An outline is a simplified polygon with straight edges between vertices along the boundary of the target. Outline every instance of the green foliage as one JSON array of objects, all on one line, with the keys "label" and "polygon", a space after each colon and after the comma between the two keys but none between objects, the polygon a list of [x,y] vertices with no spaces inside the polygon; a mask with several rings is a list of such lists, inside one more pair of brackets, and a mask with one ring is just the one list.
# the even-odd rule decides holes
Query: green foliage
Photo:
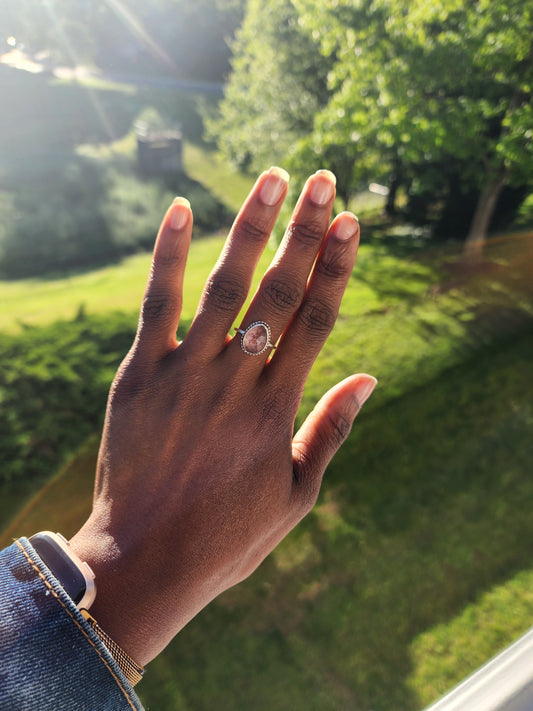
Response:
[{"label": "green foliage", "polygon": [[[138,174],[132,127],[140,117],[155,128],[183,123],[183,131],[198,132],[199,119],[191,99],[177,92],[143,91],[138,94],[113,90],[88,90],[79,86],[55,85],[42,76],[34,77],[0,67],[0,72],[6,79],[4,97],[10,110],[0,113],[0,149],[4,159],[0,171],[0,278],[17,278],[71,269],[83,269],[110,262],[136,251],[151,248],[161,218],[176,193],[189,197],[195,213],[195,235],[225,227],[234,211],[225,204],[223,190],[216,196],[198,180],[183,174],[144,178]],[[35,104],[39,106],[39,122],[35,121]]]},{"label": "green foliage", "polygon": [[111,157],[98,161],[87,157],[74,157],[62,169],[60,175],[55,172],[27,176],[26,191],[11,196],[2,207],[4,220],[0,233],[0,277],[5,278],[18,278],[70,269],[81,269],[112,262],[122,256],[141,250],[151,249],[160,220],[176,194],[186,195],[194,209],[196,233],[217,230],[230,224],[231,212],[199,183],[181,174],[171,175],[163,179],[145,179],[137,175],[134,158],[118,160]]},{"label": "green foliage", "polygon": [[88,318],[81,308],[75,320],[39,327],[28,327],[19,335],[2,334],[0,342],[0,402],[3,414],[0,424],[0,450],[2,454],[1,482],[10,482],[20,478],[41,480],[54,472],[60,463],[78,447],[85,438],[101,425],[108,389],[116,368],[131,344],[135,332],[131,317],[110,314],[105,318]]},{"label": "green foliage", "polygon": [[317,41],[302,31],[298,23],[298,15],[291,0],[278,0],[266,3],[259,0],[250,0],[247,6],[245,18],[233,44],[233,70],[225,89],[225,97],[221,104],[218,118],[207,122],[208,136],[216,139],[223,152],[239,167],[259,171],[274,163],[285,165],[298,137],[312,129],[314,115],[327,98],[326,75],[328,64],[319,54]]},{"label": "green foliage", "polygon": [[533,78],[531,61],[533,20],[530,4],[523,0],[517,0],[509,5],[489,2],[459,5],[452,0],[429,7],[425,2],[406,3],[402,0],[384,0],[374,3],[324,5],[320,13],[305,0],[295,2],[312,31],[325,24],[326,30],[321,33],[324,53],[334,50],[338,60],[329,75],[333,92],[329,106],[317,117],[314,141],[319,145],[331,143],[339,148],[357,140],[360,157],[354,167],[354,179],[367,177],[370,169],[379,180],[400,181],[415,195],[423,195],[426,202],[445,204],[448,199],[456,200],[470,191],[478,192],[491,182],[500,181],[504,184],[523,185],[533,179],[533,117],[531,113],[531,88]]},{"label": "green foliage", "polygon": [[[14,278],[73,266],[82,267],[113,260],[119,252],[113,244],[109,223],[101,210],[109,188],[107,177],[98,166],[80,159],[73,158],[62,166],[60,178],[54,170],[27,175],[24,192],[12,195],[10,207],[0,233],[0,276]],[[51,193],[47,189],[52,181],[56,187]]]},{"label": "green foliage", "polygon": [[[531,4],[525,0],[497,3],[459,4],[453,0],[430,6],[422,0],[413,3],[400,0],[314,2],[310,0],[278,1],[276,18],[273,4],[251,3],[236,44],[233,71],[215,130],[222,150],[241,165],[263,165],[269,155],[300,176],[321,165],[338,173],[342,201],[347,205],[351,193],[372,181],[390,184],[389,211],[393,212],[397,189],[404,187],[423,221],[460,201],[470,203],[462,224],[455,224],[460,237],[473,213],[476,201],[487,185],[527,186],[533,179],[532,47],[533,23]],[[313,90],[305,79],[305,67],[313,67],[306,77],[317,77]],[[310,109],[301,123],[297,121],[301,104]],[[292,39],[287,45],[285,27],[294,27]],[[293,44],[299,44],[299,54],[294,58]]]}]

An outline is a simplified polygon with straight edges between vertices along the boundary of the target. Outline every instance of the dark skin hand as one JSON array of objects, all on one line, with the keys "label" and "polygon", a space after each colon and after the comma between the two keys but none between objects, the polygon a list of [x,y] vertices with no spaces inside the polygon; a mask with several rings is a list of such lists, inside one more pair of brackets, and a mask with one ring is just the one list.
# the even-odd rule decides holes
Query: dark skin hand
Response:
[{"label": "dark skin hand", "polygon": [[269,323],[277,348],[252,357],[241,350],[241,336],[232,329],[250,288],[253,273],[287,193],[287,174],[275,167],[260,176],[235,221],[221,255],[206,284],[194,321],[181,344],[175,339],[181,308],[185,267],[192,229],[192,213],[186,200],[177,199],[166,213],[158,234],[136,338],[112,385],[99,456],[92,514],[70,544],[94,568],[98,593],[91,612],[105,631],[142,666],[155,657],[193,616],[222,591],[246,578],[315,504],[326,466],[348,434],[355,417],[375,386],[375,379],[365,374],[352,375],[325,394],[295,436],[293,427],[307,375],[336,320],[341,300],[356,259],[360,225],[351,213],[343,213],[330,222],[335,194],[334,176],[321,170],[307,180],[279,249],[242,320],[243,329],[257,320]]}]

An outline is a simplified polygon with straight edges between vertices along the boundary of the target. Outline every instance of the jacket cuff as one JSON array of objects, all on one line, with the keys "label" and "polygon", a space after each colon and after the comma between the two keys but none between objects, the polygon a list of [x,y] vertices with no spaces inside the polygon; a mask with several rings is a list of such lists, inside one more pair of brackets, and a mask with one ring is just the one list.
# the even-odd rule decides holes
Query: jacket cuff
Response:
[{"label": "jacket cuff", "polygon": [[0,553],[0,614],[2,637],[0,649],[0,690],[0,708],[13,709],[23,708],[32,711],[65,708],[93,711],[97,708],[105,711],[144,710],[131,685],[118,666],[110,652],[26,538],[21,538]]}]

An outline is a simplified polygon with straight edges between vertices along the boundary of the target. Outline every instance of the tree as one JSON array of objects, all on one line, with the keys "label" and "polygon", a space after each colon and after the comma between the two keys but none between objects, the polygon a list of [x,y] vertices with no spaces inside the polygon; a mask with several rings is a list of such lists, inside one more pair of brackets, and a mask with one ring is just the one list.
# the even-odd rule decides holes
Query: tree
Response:
[{"label": "tree", "polygon": [[320,54],[318,41],[303,30],[298,23],[299,18],[292,0],[272,0],[266,3],[261,0],[249,0],[244,20],[232,45],[233,52],[232,71],[216,118],[208,122],[208,135],[216,140],[224,154],[241,168],[260,170],[274,162],[285,165],[295,149],[298,139],[312,130],[314,117],[317,110],[327,102],[327,72],[331,62]]},{"label": "tree", "polygon": [[[303,172],[317,164],[336,170],[345,189],[344,202],[352,192],[373,181],[389,183],[388,210],[394,212],[396,191],[403,185],[412,203],[449,213],[451,203],[460,197],[465,204],[475,199],[475,207],[464,212],[472,216],[466,242],[470,256],[478,256],[503,189],[529,185],[533,177],[533,120],[531,90],[533,83],[533,7],[528,0],[476,0],[466,3],[455,0],[443,0],[430,4],[420,0],[278,0],[268,4],[253,0],[236,43],[233,69],[215,133],[224,152],[241,165],[261,166],[282,156],[291,171]],[[298,56],[293,48],[300,42]]]},{"label": "tree", "polygon": [[336,54],[336,62],[330,74],[331,101],[315,119],[315,143],[322,145],[347,145],[357,140],[361,159],[354,168],[354,183],[373,170],[379,178],[387,173],[393,181],[419,185],[433,191],[446,174],[457,180],[463,193],[474,190],[478,197],[466,244],[470,256],[478,258],[500,194],[506,185],[524,185],[533,179],[533,119],[531,89],[533,82],[533,8],[527,0],[506,0],[496,3],[484,0],[467,3],[445,0],[428,5],[424,0],[327,1],[318,7],[309,0],[295,0],[302,23],[311,33],[319,31],[324,55]]}]

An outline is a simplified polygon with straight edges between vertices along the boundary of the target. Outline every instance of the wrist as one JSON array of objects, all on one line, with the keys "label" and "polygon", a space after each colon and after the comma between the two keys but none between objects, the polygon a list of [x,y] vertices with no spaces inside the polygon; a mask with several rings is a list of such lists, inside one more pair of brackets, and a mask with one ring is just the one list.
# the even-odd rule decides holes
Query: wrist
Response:
[{"label": "wrist", "polygon": [[146,590],[146,576],[139,573],[135,560],[131,560],[123,546],[118,545],[113,536],[107,534],[95,533],[84,528],[70,540],[70,544],[79,556],[88,562],[94,572],[98,588],[98,593],[90,610],[90,614],[97,622],[99,627],[136,662],[143,666],[153,659],[161,649],[154,650],[155,625],[150,612],[150,597]]},{"label": "wrist", "polygon": [[133,686],[140,681],[144,673],[143,668],[133,660],[109,634],[102,627],[88,610],[94,611],[94,604],[97,598],[96,576],[90,565],[84,558],[83,551],[78,551],[76,545],[72,546],[61,534],[48,531],[43,531],[30,537],[29,541],[38,555],[77,607],[82,615],[99,637],[126,677]]}]

